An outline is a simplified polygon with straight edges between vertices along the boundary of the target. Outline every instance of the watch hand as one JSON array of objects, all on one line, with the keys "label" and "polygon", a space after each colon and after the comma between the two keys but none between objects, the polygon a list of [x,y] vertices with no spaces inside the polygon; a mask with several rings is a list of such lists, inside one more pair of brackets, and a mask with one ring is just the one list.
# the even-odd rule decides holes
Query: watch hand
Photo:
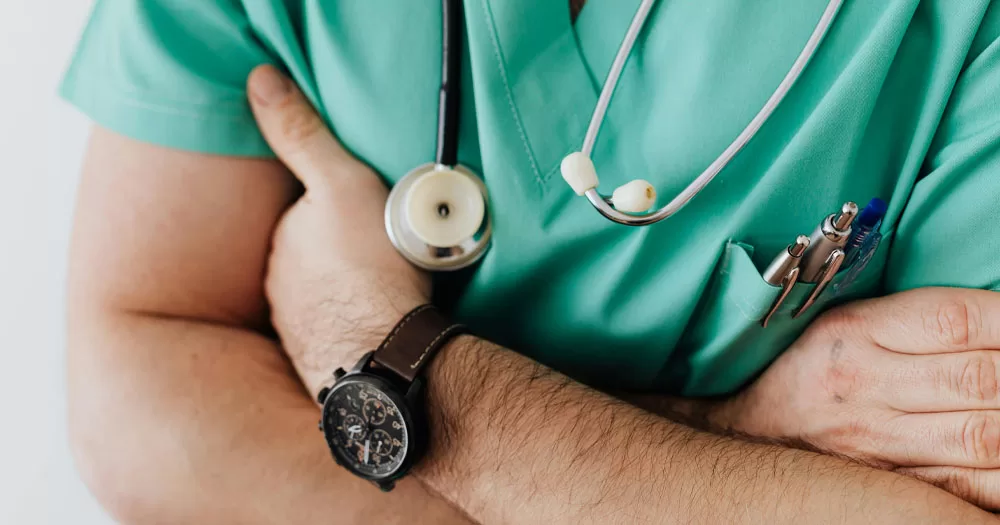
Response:
[{"label": "watch hand", "polygon": [[369,461],[369,451],[370,439],[367,439],[365,443],[364,454],[364,461],[363,461],[366,465]]}]

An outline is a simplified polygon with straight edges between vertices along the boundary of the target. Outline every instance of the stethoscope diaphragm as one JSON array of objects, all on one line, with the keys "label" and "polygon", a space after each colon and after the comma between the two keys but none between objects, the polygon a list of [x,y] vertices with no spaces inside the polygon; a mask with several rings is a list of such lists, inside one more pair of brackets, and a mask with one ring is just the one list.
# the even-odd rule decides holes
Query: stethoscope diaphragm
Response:
[{"label": "stethoscope diaphragm", "polygon": [[489,249],[492,233],[491,222],[487,208],[488,196],[485,184],[469,169],[460,165],[452,167],[429,162],[412,170],[393,186],[388,198],[385,211],[385,228],[393,245],[412,264],[430,271],[451,271],[467,267],[478,261]]}]

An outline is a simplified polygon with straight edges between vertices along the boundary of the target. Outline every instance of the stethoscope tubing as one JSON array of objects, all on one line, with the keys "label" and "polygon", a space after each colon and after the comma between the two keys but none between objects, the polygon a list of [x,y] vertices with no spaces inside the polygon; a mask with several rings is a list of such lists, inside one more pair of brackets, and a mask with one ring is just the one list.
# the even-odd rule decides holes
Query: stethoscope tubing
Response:
[{"label": "stethoscope tubing", "polygon": [[442,71],[439,95],[436,162],[440,166],[454,167],[457,163],[460,117],[463,46],[463,11],[462,0],[442,0]]},{"label": "stethoscope tubing", "polygon": [[[463,268],[476,262],[489,249],[492,234],[488,194],[482,180],[458,162],[464,32],[462,0],[442,0],[442,68],[439,99],[435,162],[414,168],[396,184],[390,194],[385,213],[386,227],[390,238],[401,254],[416,265],[429,270],[445,271]],[[609,197],[598,192],[599,181],[590,158],[622,74],[640,34],[657,0],[642,0],[617,53],[595,106],[580,152],[573,154],[564,161],[563,175],[573,188],[582,186],[579,190],[603,216],[618,224],[637,226],[653,224],[674,215],[703,190],[747,145],[771,117],[801,76],[831,28],[844,0],[831,0],[806,45],[776,90],[749,124],[712,164],[664,207],[652,212],[631,213],[619,210]],[[454,246],[437,246],[429,230],[415,229],[407,217],[407,199],[418,180],[435,180],[438,185],[454,176],[465,177],[477,184],[466,191],[480,193],[486,208],[483,222],[466,238]],[[637,209],[644,201],[634,200],[636,193],[623,194],[623,209]],[[644,181],[632,181],[644,183],[644,188],[654,198],[653,187]],[[428,202],[440,209],[441,203]],[[634,188],[631,183],[619,189]],[[422,179],[432,175],[437,179]]]},{"label": "stethoscope tubing", "polygon": [[[677,213],[705,188],[747,145],[771,117],[799,79],[831,28],[845,0],[831,0],[806,45],[776,90],[755,117],[741,133],[712,164],[670,202],[654,212],[639,214],[627,214],[616,209],[609,203],[609,197],[600,194],[596,188],[588,190],[585,195],[591,203],[603,216],[616,223],[631,226],[644,226],[659,222]],[[631,54],[632,48],[648,17],[655,0],[643,0],[614,61],[593,114],[581,151],[590,157],[621,74]]]}]

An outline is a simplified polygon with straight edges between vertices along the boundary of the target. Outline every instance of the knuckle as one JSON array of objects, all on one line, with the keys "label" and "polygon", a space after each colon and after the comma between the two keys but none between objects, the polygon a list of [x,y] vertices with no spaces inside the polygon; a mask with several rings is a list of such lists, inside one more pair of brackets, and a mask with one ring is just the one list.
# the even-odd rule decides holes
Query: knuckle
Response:
[{"label": "knuckle", "polygon": [[997,399],[1000,394],[997,377],[997,364],[988,354],[974,354],[963,360],[962,365],[952,372],[949,384],[952,391],[957,392],[960,398],[967,401],[992,401]]},{"label": "knuckle", "polygon": [[973,413],[967,417],[965,423],[960,429],[960,438],[963,450],[969,459],[979,464],[994,463],[1000,456],[1000,421],[994,416],[984,413]]},{"label": "knuckle", "polygon": [[856,353],[852,345],[842,339],[835,339],[831,344],[828,339],[824,344],[829,348],[828,357],[824,359],[824,363],[818,385],[830,400],[837,404],[850,404],[855,398],[858,393],[871,386],[873,379],[870,369],[862,364],[862,359]]},{"label": "knuckle", "polygon": [[968,347],[971,341],[974,341],[981,330],[981,316],[973,304],[960,300],[948,300],[934,307],[924,318],[924,327],[927,333],[947,347],[962,348]]},{"label": "knuckle", "polygon": [[977,492],[977,488],[973,480],[969,475],[965,475],[967,472],[960,469],[949,469],[941,481],[934,484],[962,499],[969,501],[975,498]]},{"label": "knuckle", "polygon": [[813,449],[827,453],[848,455],[858,461],[869,462],[878,457],[864,445],[869,442],[868,435],[868,430],[865,424],[858,419],[854,418],[824,429],[812,428],[795,436],[801,443]]}]

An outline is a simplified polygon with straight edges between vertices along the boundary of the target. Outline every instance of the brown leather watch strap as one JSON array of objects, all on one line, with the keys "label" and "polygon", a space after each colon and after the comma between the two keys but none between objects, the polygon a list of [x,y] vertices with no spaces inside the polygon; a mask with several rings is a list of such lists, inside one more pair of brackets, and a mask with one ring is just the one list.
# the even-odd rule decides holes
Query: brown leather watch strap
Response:
[{"label": "brown leather watch strap", "polygon": [[466,332],[465,327],[451,322],[439,311],[431,305],[424,305],[413,310],[401,319],[373,354],[372,359],[376,365],[389,369],[408,382],[412,382],[437,351],[453,337]]}]

